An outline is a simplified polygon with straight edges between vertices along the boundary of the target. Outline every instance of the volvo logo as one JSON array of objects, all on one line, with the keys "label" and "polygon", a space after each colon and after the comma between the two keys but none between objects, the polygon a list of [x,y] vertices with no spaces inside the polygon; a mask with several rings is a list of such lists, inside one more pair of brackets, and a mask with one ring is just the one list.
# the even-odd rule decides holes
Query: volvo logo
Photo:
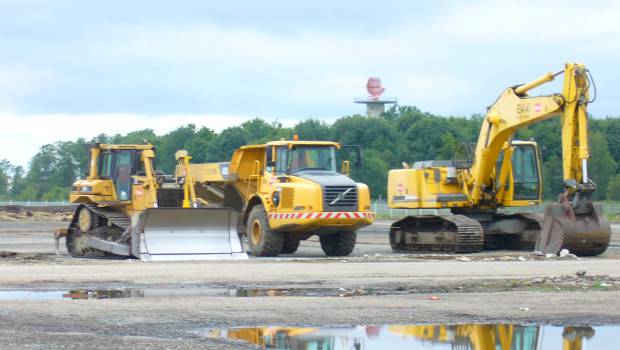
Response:
[{"label": "volvo logo", "polygon": [[353,190],[353,188],[349,188],[343,192],[339,193],[337,197],[331,202],[329,204],[332,206],[336,204],[339,201],[345,198],[346,195]]}]

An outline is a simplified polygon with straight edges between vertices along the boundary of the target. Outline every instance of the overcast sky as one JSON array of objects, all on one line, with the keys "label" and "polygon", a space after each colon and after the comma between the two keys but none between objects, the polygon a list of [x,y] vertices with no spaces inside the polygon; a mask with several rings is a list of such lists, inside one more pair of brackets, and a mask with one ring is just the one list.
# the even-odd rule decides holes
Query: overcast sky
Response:
[{"label": "overcast sky", "polygon": [[[598,91],[597,100],[589,108],[596,117],[619,116],[620,89],[616,84],[620,79],[620,1],[534,1],[332,1],[206,1],[62,1],[0,0],[0,157],[24,166],[42,144],[54,141],[151,128],[161,134],[189,121],[218,131],[256,116],[290,125],[313,116],[330,122],[341,116],[364,112],[364,106],[353,104],[354,97],[366,96],[365,85],[368,76],[380,76],[387,90],[385,95],[397,97],[401,105],[417,105],[422,110],[445,115],[469,115],[482,112],[505,87],[528,81],[548,71],[559,71],[567,61],[585,62],[593,74]],[[560,82],[540,92],[552,92],[560,90]]]}]

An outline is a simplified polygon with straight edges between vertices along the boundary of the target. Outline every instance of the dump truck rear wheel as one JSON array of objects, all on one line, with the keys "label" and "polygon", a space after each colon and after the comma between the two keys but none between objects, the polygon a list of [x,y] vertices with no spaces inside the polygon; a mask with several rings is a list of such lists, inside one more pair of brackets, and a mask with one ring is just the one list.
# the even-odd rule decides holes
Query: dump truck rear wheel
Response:
[{"label": "dump truck rear wheel", "polygon": [[320,241],[321,247],[324,252],[327,256],[347,256],[352,253],[356,243],[356,231],[342,231],[335,234],[332,234],[320,236]]},{"label": "dump truck rear wheel", "polygon": [[251,254],[255,256],[277,256],[282,250],[284,242],[284,237],[282,233],[276,232],[272,232],[269,227],[267,215],[262,205],[255,205],[252,209],[248,217],[247,229],[246,232]]},{"label": "dump truck rear wheel", "polygon": [[285,233],[284,236],[283,244],[281,252],[283,254],[291,254],[296,252],[300,244],[300,239],[290,234]]}]

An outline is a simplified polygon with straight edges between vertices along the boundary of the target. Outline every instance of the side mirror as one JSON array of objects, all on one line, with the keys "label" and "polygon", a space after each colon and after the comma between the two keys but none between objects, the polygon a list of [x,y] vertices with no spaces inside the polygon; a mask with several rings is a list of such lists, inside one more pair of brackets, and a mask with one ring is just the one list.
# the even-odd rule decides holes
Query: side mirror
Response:
[{"label": "side mirror", "polygon": [[353,148],[355,153],[355,158],[354,163],[353,163],[356,168],[362,166],[363,164],[363,146],[361,145],[343,145],[342,148]]},{"label": "side mirror", "polygon": [[363,148],[361,147],[357,147],[356,150],[356,154],[355,167],[361,167],[363,164]]},{"label": "side mirror", "polygon": [[341,166],[341,170],[340,172],[348,177],[350,177],[350,162],[347,160],[343,160]]}]

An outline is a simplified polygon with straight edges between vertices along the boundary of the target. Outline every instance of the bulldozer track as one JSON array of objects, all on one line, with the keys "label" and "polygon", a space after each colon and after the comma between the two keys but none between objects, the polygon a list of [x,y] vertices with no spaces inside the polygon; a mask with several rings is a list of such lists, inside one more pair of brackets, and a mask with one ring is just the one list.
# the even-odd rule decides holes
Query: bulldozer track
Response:
[{"label": "bulldozer track", "polygon": [[108,226],[113,225],[118,227],[122,229],[124,233],[130,231],[131,227],[131,218],[123,213],[112,210],[106,207],[100,207],[90,204],[84,205],[86,207],[92,212],[93,212],[101,218],[107,220]]},{"label": "bulldozer track", "polygon": [[[422,252],[437,252],[464,253],[477,252],[482,250],[484,245],[484,230],[479,222],[464,215],[439,215],[441,216],[427,217],[409,216],[393,224],[390,230],[390,242],[393,252],[401,253]],[[403,235],[409,235],[414,240],[418,240],[419,235],[426,235],[430,233],[426,232],[418,233],[414,231],[419,220],[439,219],[443,221],[445,225],[437,225],[437,235],[446,227],[445,223],[448,222],[455,228],[456,240],[444,240],[433,243],[406,243],[402,240],[397,243],[397,231],[401,231]]]},{"label": "bulldozer track", "polygon": [[[129,233],[131,232],[131,218],[124,214],[105,207],[101,207],[91,204],[82,204],[76,208],[74,215],[69,227],[70,234],[67,237],[67,249],[72,256],[94,258],[110,257],[114,255],[92,248],[88,249],[84,254],[77,254],[73,241],[73,234],[78,235],[77,219],[77,215],[82,208],[84,208],[95,214],[99,219],[99,225],[95,228],[87,233],[87,235],[98,236],[92,232],[96,232],[98,228],[105,227],[117,227],[121,233],[120,240],[125,240],[130,237]],[[102,219],[106,221],[102,224]],[[97,237],[101,239],[106,237]]]}]

